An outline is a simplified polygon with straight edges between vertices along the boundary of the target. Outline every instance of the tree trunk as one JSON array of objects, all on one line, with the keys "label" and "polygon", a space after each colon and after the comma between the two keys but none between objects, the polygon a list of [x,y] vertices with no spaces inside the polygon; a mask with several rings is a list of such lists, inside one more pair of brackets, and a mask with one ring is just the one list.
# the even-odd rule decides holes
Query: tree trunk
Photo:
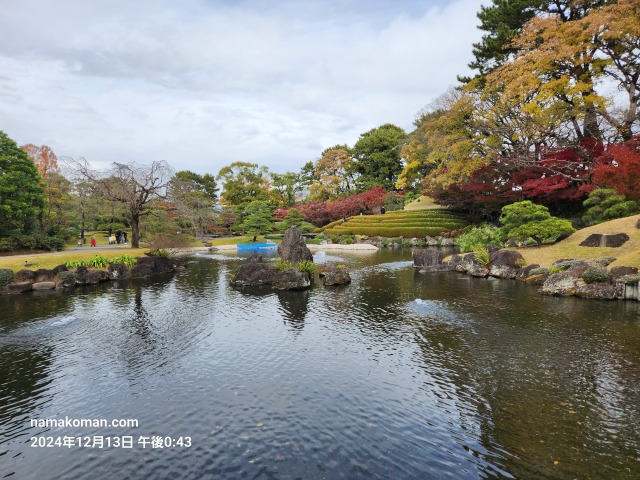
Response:
[{"label": "tree trunk", "polygon": [[131,224],[132,232],[131,244],[131,248],[139,248],[139,214],[131,212],[131,216],[132,220]]}]

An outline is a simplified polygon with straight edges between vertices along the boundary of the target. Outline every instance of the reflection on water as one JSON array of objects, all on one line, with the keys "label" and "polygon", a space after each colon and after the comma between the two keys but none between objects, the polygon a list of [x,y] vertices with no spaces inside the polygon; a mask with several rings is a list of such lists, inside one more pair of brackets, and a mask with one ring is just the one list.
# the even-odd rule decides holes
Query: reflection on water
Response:
[{"label": "reflection on water", "polygon": [[[326,289],[319,285],[304,293],[230,289],[229,280],[241,259],[222,255],[196,255],[185,274],[150,281],[118,282],[79,290],[71,294],[21,295],[0,298],[0,474],[12,478],[363,478],[582,478],[640,479],[640,309],[637,303],[605,302],[537,296],[534,288],[511,281],[474,279],[452,272],[417,274],[411,266],[410,252],[384,251],[369,257],[340,256],[350,266],[353,282],[346,288]],[[144,449],[136,443],[132,449],[32,448],[29,439],[34,436],[191,436],[191,448]],[[140,424],[138,429],[30,427],[29,419],[64,418],[135,418]]]}]

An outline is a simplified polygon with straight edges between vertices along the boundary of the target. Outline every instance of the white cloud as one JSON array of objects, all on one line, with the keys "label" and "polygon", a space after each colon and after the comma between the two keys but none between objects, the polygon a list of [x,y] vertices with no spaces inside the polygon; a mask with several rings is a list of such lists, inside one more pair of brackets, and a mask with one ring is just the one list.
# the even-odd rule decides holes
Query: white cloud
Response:
[{"label": "white cloud", "polygon": [[471,44],[481,36],[475,27],[480,0],[463,0],[426,6],[419,1],[375,2],[340,0],[321,2],[231,2],[192,0],[176,3],[168,0],[98,1],[5,0],[0,18],[0,117],[4,120],[0,127],[19,143],[49,144],[58,155],[83,156],[93,162],[167,159],[176,169],[215,172],[232,161],[243,160],[268,165],[273,171],[297,170],[303,163],[316,159],[323,148],[338,143],[354,143],[360,133],[389,121],[409,130],[416,111],[453,84],[471,59]]}]

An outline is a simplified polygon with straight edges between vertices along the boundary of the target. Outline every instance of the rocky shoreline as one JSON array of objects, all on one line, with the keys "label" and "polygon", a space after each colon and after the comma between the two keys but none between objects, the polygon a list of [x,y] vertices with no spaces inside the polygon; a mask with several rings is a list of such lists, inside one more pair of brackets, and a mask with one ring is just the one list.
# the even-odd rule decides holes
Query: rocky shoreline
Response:
[{"label": "rocky shoreline", "polygon": [[157,256],[138,257],[136,266],[129,266],[122,264],[112,264],[106,269],[95,269],[82,266],[74,269],[69,269],[64,265],[60,265],[50,270],[46,269],[30,270],[26,269],[16,272],[6,269],[0,269],[0,294],[10,294],[34,291],[42,291],[60,289],[67,289],[85,285],[93,285],[109,281],[136,278],[148,278],[156,275],[171,273],[184,268],[185,263],[182,259]]},{"label": "rocky shoreline", "polygon": [[520,253],[512,250],[496,250],[491,252],[488,259],[474,253],[462,255],[457,254],[447,257],[445,253],[432,249],[414,249],[413,254],[414,268],[418,268],[420,273],[439,271],[457,271],[474,277],[485,278],[490,277],[516,280],[541,287],[539,291],[543,295],[570,296],[607,300],[633,300],[640,301],[640,276],[637,268],[620,266],[607,269],[608,265],[616,260],[612,256],[590,260],[572,259],[559,259],[549,268],[543,268],[536,264],[528,265]]}]

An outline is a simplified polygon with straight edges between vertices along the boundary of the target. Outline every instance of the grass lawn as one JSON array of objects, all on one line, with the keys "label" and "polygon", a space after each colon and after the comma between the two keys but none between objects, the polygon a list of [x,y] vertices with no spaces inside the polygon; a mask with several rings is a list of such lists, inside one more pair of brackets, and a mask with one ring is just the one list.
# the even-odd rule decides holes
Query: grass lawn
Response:
[{"label": "grass lawn", "polygon": [[[613,257],[617,259],[610,266],[619,266],[640,267],[640,229],[636,228],[636,224],[640,218],[640,214],[633,216],[614,220],[580,230],[576,232],[566,239],[553,245],[515,249],[522,254],[528,264],[536,263],[547,268],[555,261],[561,259],[587,259],[603,257]],[[631,239],[619,248],[582,247],[578,245],[590,235],[595,233],[606,234],[626,233]]]},{"label": "grass lawn", "polygon": [[[98,255],[111,259],[121,255],[132,255],[136,257],[142,257],[148,250],[147,248],[133,249],[123,244],[122,248],[115,248],[105,251],[95,250],[88,247],[82,250],[67,251],[52,253],[40,253],[34,252],[30,254],[24,254],[0,257],[0,267],[17,271],[24,269],[36,270],[40,268],[51,269],[70,260],[88,259]],[[31,266],[25,267],[25,261],[29,262]]]}]

